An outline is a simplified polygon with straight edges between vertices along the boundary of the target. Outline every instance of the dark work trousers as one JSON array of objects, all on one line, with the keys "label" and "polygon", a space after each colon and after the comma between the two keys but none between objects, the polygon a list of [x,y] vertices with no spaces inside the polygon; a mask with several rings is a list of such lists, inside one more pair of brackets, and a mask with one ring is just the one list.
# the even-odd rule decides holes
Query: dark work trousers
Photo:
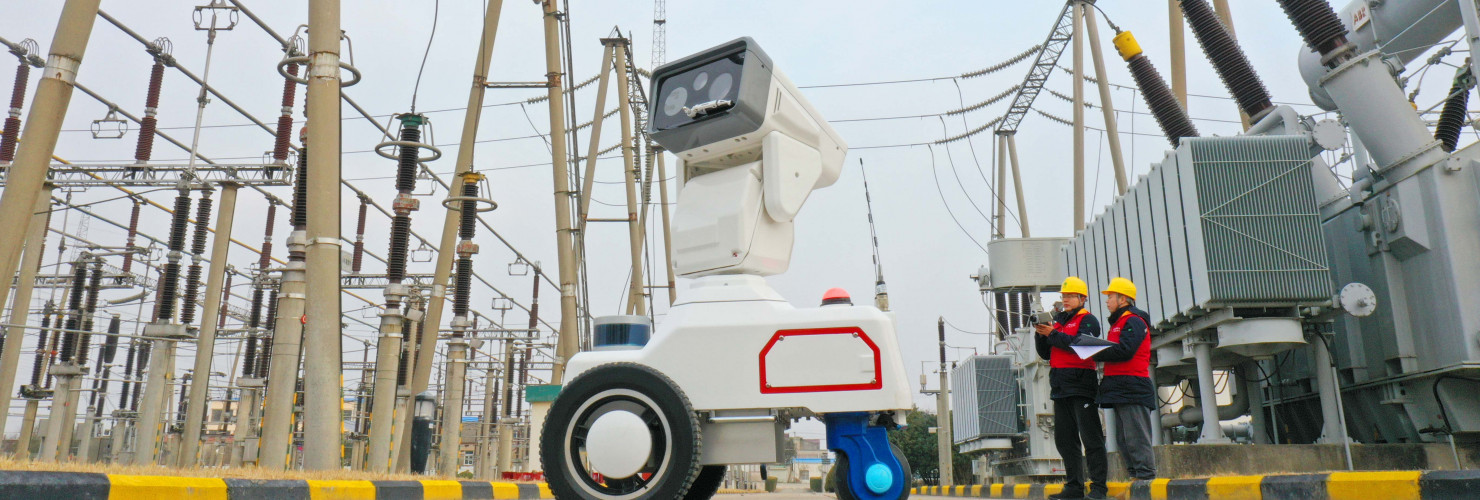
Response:
[{"label": "dark work trousers", "polygon": [[1103,493],[1107,490],[1107,461],[1104,436],[1100,416],[1100,409],[1090,397],[1068,397],[1054,400],[1054,421],[1056,446],[1064,462],[1066,473],[1066,480],[1063,492],[1071,495],[1084,493],[1085,468],[1087,462],[1092,491]]},{"label": "dark work trousers", "polygon": [[1151,411],[1144,406],[1137,404],[1117,404],[1113,406],[1117,430],[1116,436],[1119,450],[1126,467],[1128,475],[1133,479],[1156,479],[1155,460],[1152,445]]}]

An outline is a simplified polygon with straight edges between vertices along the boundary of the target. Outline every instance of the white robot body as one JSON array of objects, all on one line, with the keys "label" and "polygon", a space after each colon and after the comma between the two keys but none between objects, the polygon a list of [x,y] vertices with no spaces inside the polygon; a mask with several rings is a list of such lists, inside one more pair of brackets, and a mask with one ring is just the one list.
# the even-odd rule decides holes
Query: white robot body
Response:
[{"label": "white robot body", "polygon": [[817,308],[796,308],[776,295],[759,276],[725,275],[699,278],[657,327],[651,340],[641,349],[582,352],[567,363],[567,378],[599,365],[622,362],[638,363],[659,370],[683,389],[695,411],[754,409],[804,409],[816,414],[847,412],[907,410],[912,406],[892,316],[869,306],[830,305]]}]

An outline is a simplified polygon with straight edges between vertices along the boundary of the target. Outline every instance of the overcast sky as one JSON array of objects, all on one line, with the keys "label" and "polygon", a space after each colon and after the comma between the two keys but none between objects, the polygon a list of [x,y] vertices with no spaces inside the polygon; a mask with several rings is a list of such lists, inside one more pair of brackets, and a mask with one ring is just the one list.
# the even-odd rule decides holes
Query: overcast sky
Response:
[{"label": "overcast sky", "polygon": [[[883,264],[912,388],[925,361],[934,359],[937,316],[960,328],[946,332],[953,359],[990,349],[988,332],[990,316],[969,276],[985,263],[992,195],[993,142],[988,133],[944,146],[876,147],[930,142],[975,128],[1006,111],[1006,101],[968,115],[835,123],[852,148],[840,181],[812,195],[796,226],[796,244],[790,272],[769,279],[796,306],[814,306],[828,287],[843,286],[861,303],[871,303],[873,273],[859,162],[867,164]],[[930,2],[768,0],[743,2],[668,2],[668,59],[672,60],[743,35],[753,37],[798,86],[952,77],[996,64],[1043,41],[1063,4],[1057,1],[964,1]],[[364,73],[364,80],[345,92],[382,121],[391,113],[407,112],[436,9],[436,31],[420,86],[417,110],[429,113],[445,157],[430,166],[439,173],[452,171],[485,3],[465,0],[350,0],[343,2],[343,27],[354,49],[344,57]],[[541,134],[549,128],[544,104],[490,106],[483,115],[475,166],[489,175],[489,187],[500,208],[485,218],[520,250],[555,271],[550,158]],[[987,99],[1022,81],[1029,64],[1024,62],[982,77],[896,84],[805,89],[804,94],[830,120],[937,114]],[[1017,139],[1033,236],[1071,236],[1071,129],[1032,112],[1024,121]],[[235,30],[218,34],[210,78],[213,85],[264,122],[276,121],[282,79],[273,68],[283,54],[269,36],[243,16]],[[1277,102],[1309,103],[1294,64],[1300,40],[1274,1],[1232,1],[1238,38]],[[651,1],[573,0],[570,11],[576,82],[589,78],[600,64],[600,39],[617,27],[633,36],[637,64],[649,68],[653,11]],[[95,27],[77,81],[141,116],[150,60],[142,46],[100,18]],[[102,8],[147,38],[170,37],[180,64],[202,75],[206,36],[191,26],[192,0],[108,1]],[[537,81],[544,75],[540,6],[528,1],[505,1],[489,80]],[[626,228],[620,224],[593,225],[589,233],[592,314],[617,314],[626,287]],[[85,130],[108,109],[80,92],[74,94],[56,155],[72,162],[132,161],[136,126],[120,140],[96,140]],[[380,139],[378,131],[345,106],[343,176],[389,207],[395,163],[368,152]],[[1237,133],[1237,111],[1188,32],[1189,112],[1204,135]],[[1168,146],[1155,126],[1138,96],[1121,86],[1114,91],[1127,167],[1133,176],[1146,172]],[[1157,1],[1099,2],[1111,20],[1134,33],[1163,75],[1169,75],[1166,2]],[[0,35],[12,41],[33,37],[47,51],[62,2],[8,2],[0,10]],[[253,126],[204,128],[199,152],[218,161],[259,162],[273,138]],[[166,71],[159,127],[188,144],[198,88],[177,72]],[[506,267],[515,257],[480,227],[476,271],[516,300],[528,304],[530,277],[509,277]],[[1087,133],[1087,204],[1092,215],[1112,200],[1114,181],[1102,132]],[[619,159],[600,161],[592,217],[625,217]],[[284,37],[308,20],[304,2],[257,2],[245,4]],[[260,195],[243,190],[233,236],[256,246],[262,240],[264,202]],[[440,189],[414,216],[416,231],[435,241],[440,233]],[[1100,26],[1111,81],[1123,85],[1132,81],[1110,43],[1113,30]],[[206,108],[205,125],[241,125],[248,121],[217,100]],[[385,255],[387,219],[372,212],[366,249]],[[123,244],[124,231],[92,220],[85,237],[104,244]],[[1044,92],[1034,107],[1065,119],[1072,117],[1071,104]],[[541,93],[531,90],[490,90],[486,103],[517,103]],[[558,323],[558,293],[545,284],[542,318]],[[154,147],[156,161],[184,161],[187,153],[161,140]],[[595,86],[578,94],[578,122],[592,118]],[[145,210],[144,230],[163,236],[167,221],[158,210]],[[357,200],[346,193],[343,229],[352,238]],[[275,256],[284,257],[287,212],[278,212]],[[1432,102],[1450,80],[1446,68],[1425,86]],[[98,190],[70,193],[78,202],[115,198],[120,193]],[[216,370],[228,371],[236,344],[222,341]],[[127,203],[114,201],[97,206],[105,214],[126,221]],[[1047,88],[1068,96],[1072,79],[1058,71]],[[495,292],[478,286],[473,306],[486,311]],[[233,247],[230,263],[245,269],[256,257]],[[372,328],[350,322],[350,336],[373,340]],[[600,140],[602,148],[618,143],[615,121]],[[359,361],[364,348],[347,341],[345,360]],[[1090,127],[1103,128],[1099,108],[1085,110]],[[194,349],[183,346],[178,370],[183,372]],[[517,308],[506,318],[517,325],[528,320]],[[411,272],[431,272],[431,263],[413,263]],[[69,232],[82,231],[74,214],[66,221]],[[1089,102],[1102,102],[1094,86],[1086,87]],[[381,272],[383,265],[368,259],[366,272]],[[1320,111],[1306,104],[1295,106],[1304,115]],[[660,290],[655,299],[662,314],[667,302]],[[250,290],[238,279],[235,292],[246,296]],[[279,197],[290,199],[288,188],[274,188]],[[346,309],[366,305],[346,297]],[[167,203],[170,192],[149,196]],[[302,120],[302,89],[295,118]],[[354,313],[373,325],[373,314]],[[378,291],[360,294],[379,302]],[[359,373],[347,372],[350,387]]]}]

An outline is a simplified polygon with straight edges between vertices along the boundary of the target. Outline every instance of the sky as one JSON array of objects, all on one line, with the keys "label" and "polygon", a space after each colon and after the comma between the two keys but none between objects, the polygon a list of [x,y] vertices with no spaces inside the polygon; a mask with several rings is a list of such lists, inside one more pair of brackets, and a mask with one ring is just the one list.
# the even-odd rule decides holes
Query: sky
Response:
[{"label": "sky", "polygon": [[[741,36],[753,37],[852,147],[839,182],[812,194],[797,223],[791,270],[768,281],[796,306],[814,306],[829,287],[844,287],[861,303],[871,303],[874,275],[859,164],[867,167],[882,263],[911,387],[935,357],[937,318],[946,319],[950,359],[991,350],[990,316],[971,277],[985,262],[994,200],[994,141],[985,133],[944,146],[905,146],[960,134],[1004,113],[1009,99],[973,113],[943,118],[935,114],[985,100],[1022,81],[1028,61],[977,78],[949,78],[997,64],[1044,41],[1062,6],[1061,2],[946,1],[934,2],[757,0],[745,2],[668,2],[667,54],[670,61]],[[345,92],[384,123],[389,114],[409,111],[420,72],[415,109],[427,113],[444,156],[429,167],[443,173],[452,171],[485,2],[463,0],[351,0],[343,2],[344,56],[365,78]],[[541,135],[549,129],[546,105],[522,103],[541,91],[489,90],[484,109],[474,167],[488,175],[488,195],[500,205],[484,219],[521,251],[553,273],[556,262],[550,156]],[[1072,129],[1031,112],[1020,126],[1017,142],[1028,214],[1019,214],[1009,195],[1009,237],[1017,234],[1016,219],[1029,217],[1033,236],[1072,236]],[[213,86],[264,122],[276,121],[282,79],[274,69],[283,53],[272,39],[243,15],[233,30],[217,34],[209,78]],[[1243,47],[1277,103],[1290,103],[1302,114],[1318,113],[1294,67],[1301,41],[1274,1],[1233,1],[1233,21]],[[601,38],[618,29],[631,35],[636,64],[650,69],[653,5],[650,1],[571,0],[570,13],[575,73],[565,81],[585,81],[600,66]],[[150,60],[140,44],[99,18],[76,81],[141,116]],[[203,75],[207,36],[191,24],[193,1],[110,1],[101,8],[146,38],[169,37],[179,64]],[[537,81],[545,75],[540,7],[530,1],[504,1],[489,81]],[[628,278],[626,226],[593,224],[588,240],[592,314],[618,314]],[[387,207],[393,195],[394,162],[368,152],[382,139],[376,129],[345,106],[342,175]],[[79,91],[71,100],[56,155],[76,163],[132,160],[137,126],[119,140],[95,139],[87,131],[108,109]],[[199,152],[218,161],[258,162],[273,140],[228,107],[213,99],[204,111]],[[1188,32],[1189,112],[1204,135],[1233,135],[1239,131],[1237,110]],[[1162,157],[1168,145],[1130,87],[1112,87],[1127,171],[1133,180]],[[1150,1],[1102,1],[1104,18],[1133,33],[1164,76],[1170,74],[1166,3]],[[1086,182],[1090,217],[1113,200],[1114,182],[1100,108],[1087,109]],[[13,41],[33,37],[46,52],[62,2],[9,2],[0,7],[0,36]],[[475,270],[516,302],[529,304],[530,277],[508,275],[513,255],[480,226]],[[199,89],[177,71],[166,71],[158,117],[161,128],[188,144]],[[624,217],[620,156],[599,162],[591,217]],[[284,37],[307,21],[306,3],[251,1],[244,4]],[[266,204],[259,194],[243,190],[233,236],[254,246],[261,242]],[[124,230],[74,216],[52,224],[105,244],[122,244]],[[110,189],[62,194],[125,221],[128,207]],[[413,230],[436,241],[444,192],[438,189],[413,216]],[[1132,80],[1109,42],[1115,31],[1102,24],[1100,31],[1110,81],[1127,86]],[[385,255],[387,219],[372,212],[366,249]],[[1072,118],[1072,104],[1045,91],[1034,108],[1065,119]],[[373,343],[373,311],[356,312],[367,324],[350,323],[346,335]],[[577,121],[589,121],[595,106],[594,86],[577,94]],[[545,283],[540,315],[552,324],[559,318],[555,290]],[[184,162],[186,151],[156,140],[154,158],[160,162]],[[1422,86],[1429,103],[1445,92],[1450,74],[1445,70]],[[227,372],[237,345],[226,339],[217,345],[216,370]],[[356,198],[344,194],[343,234],[353,239]],[[143,231],[164,235],[164,212],[146,210]],[[1072,78],[1058,70],[1046,88],[1066,96],[1072,92]],[[284,257],[287,212],[277,213],[276,257]],[[497,292],[477,286],[473,306],[486,312]],[[243,270],[257,258],[236,246],[228,261]],[[359,341],[345,341],[345,361],[358,361],[366,352]],[[618,142],[618,127],[613,120],[598,141],[603,149]],[[182,346],[177,372],[189,366],[193,348]],[[521,326],[528,315],[515,308],[505,318]],[[660,323],[668,301],[659,290],[655,295]],[[432,264],[412,262],[411,273],[430,273]],[[1085,87],[1088,102],[1103,102],[1094,86]],[[929,81],[872,85],[832,86],[917,79]],[[151,193],[150,198],[167,203],[173,192]],[[245,296],[251,291],[238,279],[233,292]],[[917,405],[931,407],[929,396],[915,394]],[[370,259],[366,272],[381,272],[382,265]],[[366,305],[347,296],[346,310]],[[288,188],[272,189],[281,199],[291,198]],[[295,118],[301,120],[302,87]],[[347,372],[351,387],[360,373]],[[1085,68],[1092,68],[1086,43]]]}]

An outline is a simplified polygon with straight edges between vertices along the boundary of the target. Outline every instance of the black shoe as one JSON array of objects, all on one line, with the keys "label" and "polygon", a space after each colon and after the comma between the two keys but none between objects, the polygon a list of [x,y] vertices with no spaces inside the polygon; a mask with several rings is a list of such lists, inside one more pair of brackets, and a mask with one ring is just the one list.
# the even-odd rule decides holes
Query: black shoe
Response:
[{"label": "black shoe", "polygon": [[1085,498],[1082,493],[1064,491],[1060,493],[1048,496],[1048,500],[1081,500]]}]

